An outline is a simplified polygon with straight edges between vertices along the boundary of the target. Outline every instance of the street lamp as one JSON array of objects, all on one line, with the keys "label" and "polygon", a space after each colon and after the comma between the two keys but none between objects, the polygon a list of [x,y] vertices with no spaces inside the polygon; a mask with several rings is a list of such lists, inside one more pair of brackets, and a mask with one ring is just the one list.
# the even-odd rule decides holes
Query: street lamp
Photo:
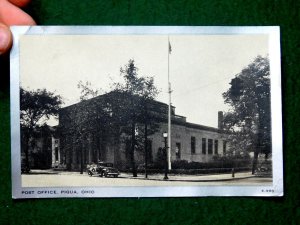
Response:
[{"label": "street lamp", "polygon": [[168,156],[167,152],[168,148],[167,143],[168,134],[169,133],[165,132],[163,134],[165,146],[164,148],[165,168],[165,173],[164,180],[168,180]]}]

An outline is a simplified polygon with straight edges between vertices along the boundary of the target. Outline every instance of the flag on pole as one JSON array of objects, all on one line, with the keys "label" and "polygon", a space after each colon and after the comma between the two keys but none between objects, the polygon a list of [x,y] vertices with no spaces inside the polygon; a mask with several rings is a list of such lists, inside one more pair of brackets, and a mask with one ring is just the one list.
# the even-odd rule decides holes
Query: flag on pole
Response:
[{"label": "flag on pole", "polygon": [[171,54],[172,50],[170,42],[169,43],[169,54]]},{"label": "flag on pole", "polygon": [[168,150],[167,154],[168,162],[168,169],[171,170],[171,147],[172,149],[171,142],[172,144],[171,137],[171,84],[169,74],[169,55],[171,54],[172,50],[169,38],[169,35],[168,37],[168,47],[169,52],[168,57],[168,89],[169,97],[168,114]]}]

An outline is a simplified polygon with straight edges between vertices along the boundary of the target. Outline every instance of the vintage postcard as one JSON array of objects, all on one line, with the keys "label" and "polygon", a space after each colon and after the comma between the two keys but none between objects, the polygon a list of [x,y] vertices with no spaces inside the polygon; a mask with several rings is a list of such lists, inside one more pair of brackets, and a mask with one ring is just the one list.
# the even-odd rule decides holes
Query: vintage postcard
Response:
[{"label": "vintage postcard", "polygon": [[100,197],[169,197],[202,196],[283,196],[282,127],[281,98],[280,37],[279,27],[230,27],[116,26],[12,26],[14,42],[11,54],[11,110],[12,198]]}]

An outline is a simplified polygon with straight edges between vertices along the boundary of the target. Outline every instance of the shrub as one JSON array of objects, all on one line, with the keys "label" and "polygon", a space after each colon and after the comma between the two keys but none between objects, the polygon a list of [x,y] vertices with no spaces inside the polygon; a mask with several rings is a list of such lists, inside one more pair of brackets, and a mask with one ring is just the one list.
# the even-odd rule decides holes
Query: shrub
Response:
[{"label": "shrub", "polygon": [[189,165],[188,161],[184,160],[177,160],[173,162],[172,163],[172,169],[186,169],[190,166],[187,165]]},{"label": "shrub", "polygon": [[249,159],[237,159],[227,158],[223,158],[220,160],[216,160],[209,162],[189,162],[185,160],[179,160],[172,162],[172,169],[216,169],[221,168],[219,169],[224,169],[229,168],[227,169],[242,167],[249,167],[251,164],[251,160]]}]

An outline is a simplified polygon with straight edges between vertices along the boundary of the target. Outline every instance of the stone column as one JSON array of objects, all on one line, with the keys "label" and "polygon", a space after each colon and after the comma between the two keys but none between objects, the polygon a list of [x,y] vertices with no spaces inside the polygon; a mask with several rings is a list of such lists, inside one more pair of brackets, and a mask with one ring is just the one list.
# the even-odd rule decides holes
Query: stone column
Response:
[{"label": "stone column", "polygon": [[54,167],[55,163],[55,140],[52,135],[51,139],[51,143],[52,157],[52,167]]},{"label": "stone column", "polygon": [[60,141],[60,139],[57,139],[57,143],[58,153],[58,160],[59,164],[62,164],[61,155]]},{"label": "stone column", "polygon": [[206,143],[205,141],[206,148],[206,152],[205,161],[208,162],[208,138],[206,138]]},{"label": "stone column", "polygon": [[92,160],[92,142],[91,144],[92,140],[91,134],[89,134],[88,137],[88,164],[91,164]]},{"label": "stone column", "polygon": [[71,150],[72,151],[71,155],[72,153],[72,167],[71,165],[72,169],[78,168],[77,167],[77,156],[76,152],[77,148],[76,150],[76,145],[73,143],[75,142],[73,142]]}]

